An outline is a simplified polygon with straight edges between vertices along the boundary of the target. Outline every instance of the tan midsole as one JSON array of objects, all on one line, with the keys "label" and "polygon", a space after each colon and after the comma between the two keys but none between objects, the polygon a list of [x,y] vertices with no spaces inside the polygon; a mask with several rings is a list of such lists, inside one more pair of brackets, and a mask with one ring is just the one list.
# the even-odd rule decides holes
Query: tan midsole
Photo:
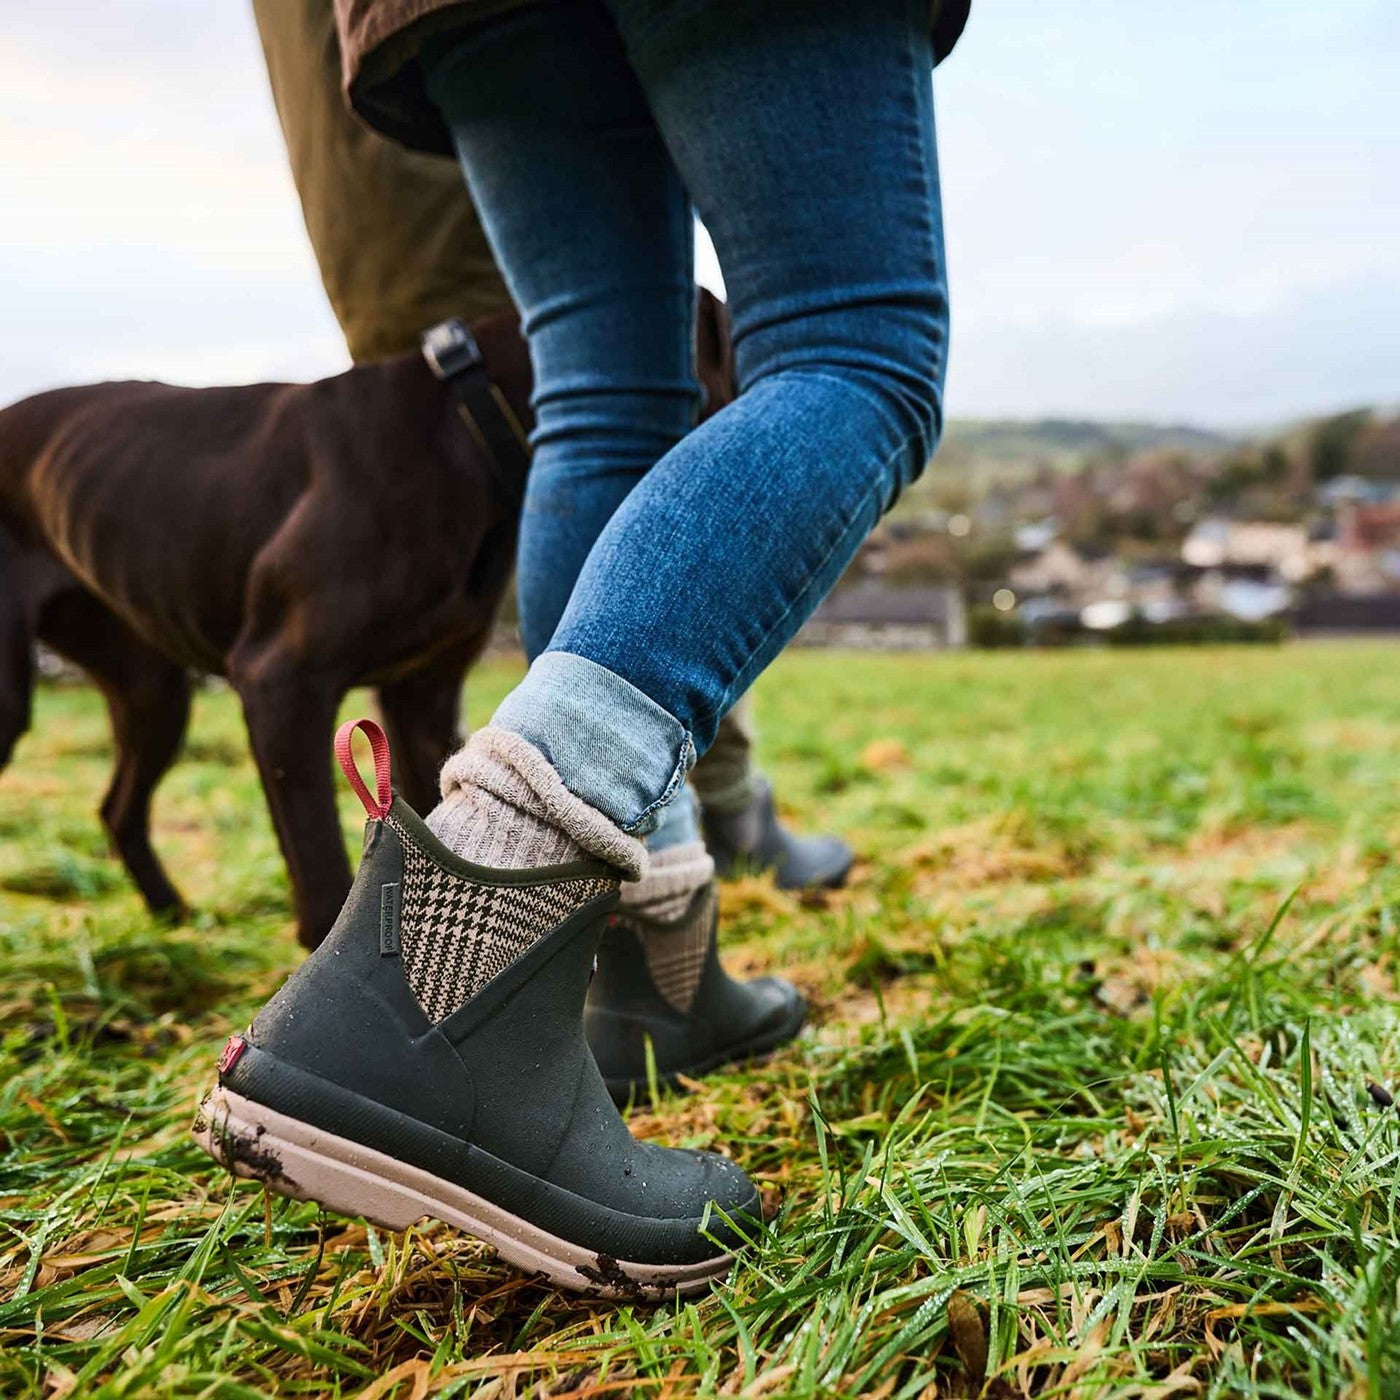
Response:
[{"label": "tan midsole", "polygon": [[698,1263],[672,1266],[623,1262],[561,1239],[460,1186],[385,1154],[282,1114],[219,1086],[204,1099],[193,1133],[203,1148],[238,1176],[260,1180],[281,1194],[317,1202],[346,1215],[362,1216],[389,1229],[402,1230],[426,1217],[444,1221],[494,1247],[503,1259],[526,1272],[543,1275],[558,1286],[603,1297],[660,1298],[698,1291],[730,1272],[734,1256],[726,1253]]}]

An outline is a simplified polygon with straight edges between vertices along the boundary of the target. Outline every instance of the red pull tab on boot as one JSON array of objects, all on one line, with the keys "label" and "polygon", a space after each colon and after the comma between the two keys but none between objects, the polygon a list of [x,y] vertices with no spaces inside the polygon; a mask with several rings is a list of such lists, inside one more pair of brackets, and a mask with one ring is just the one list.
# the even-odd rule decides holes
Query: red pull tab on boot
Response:
[{"label": "red pull tab on boot", "polygon": [[[358,797],[370,817],[382,820],[388,813],[392,804],[390,753],[388,740],[379,725],[372,720],[364,718],[345,722],[336,732],[334,742],[335,757],[350,786]],[[358,770],[352,749],[353,736],[358,729],[369,739],[375,773],[377,795],[372,797]]]}]

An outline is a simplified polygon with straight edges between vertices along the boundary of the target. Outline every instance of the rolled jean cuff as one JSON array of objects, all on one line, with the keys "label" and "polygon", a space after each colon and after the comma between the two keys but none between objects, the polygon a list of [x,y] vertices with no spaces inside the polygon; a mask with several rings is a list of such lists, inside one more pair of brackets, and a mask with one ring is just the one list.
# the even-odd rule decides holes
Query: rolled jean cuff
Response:
[{"label": "rolled jean cuff", "polygon": [[696,755],[691,735],[676,718],[624,678],[585,657],[562,651],[546,651],[536,658],[523,681],[502,702],[491,722],[517,733],[542,752],[571,792],[612,819],[625,833],[641,836],[655,829],[660,811],[682,786]]}]

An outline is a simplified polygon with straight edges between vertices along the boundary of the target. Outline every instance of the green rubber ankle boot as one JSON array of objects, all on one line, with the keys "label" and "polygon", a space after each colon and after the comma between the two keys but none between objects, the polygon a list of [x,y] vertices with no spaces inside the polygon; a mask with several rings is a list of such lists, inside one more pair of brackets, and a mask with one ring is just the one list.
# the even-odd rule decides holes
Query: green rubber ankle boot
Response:
[{"label": "green rubber ankle boot", "polygon": [[334,930],[259,1013],[248,1031],[230,1039],[218,1064],[218,1083],[201,1105],[193,1132],[204,1149],[239,1176],[258,1179],[275,1191],[398,1230],[426,1217],[445,1221],[492,1245],[505,1261],[564,1288],[614,1298],[655,1299],[696,1291],[729,1272],[734,1248],[759,1217],[757,1192],[739,1168],[719,1155],[646,1145],[632,1138],[608,1094],[583,1033],[583,1007],[600,934],[617,901],[618,877],[609,867],[589,861],[532,870],[488,870],[453,856],[389,787],[386,744],[377,802],[354,780],[371,814],[360,871]]},{"label": "green rubber ankle boot", "polygon": [[784,979],[769,976],[741,983],[725,973],[717,951],[718,898],[713,880],[699,890],[684,913],[672,922],[660,922],[623,908],[609,917],[600,943],[597,968],[584,1011],[585,1034],[615,1103],[643,1102],[650,1097],[649,1046],[657,1084],[674,1087],[682,1076],[694,1079],[727,1064],[762,1057],[796,1036],[805,1020],[806,1005],[798,990]]}]

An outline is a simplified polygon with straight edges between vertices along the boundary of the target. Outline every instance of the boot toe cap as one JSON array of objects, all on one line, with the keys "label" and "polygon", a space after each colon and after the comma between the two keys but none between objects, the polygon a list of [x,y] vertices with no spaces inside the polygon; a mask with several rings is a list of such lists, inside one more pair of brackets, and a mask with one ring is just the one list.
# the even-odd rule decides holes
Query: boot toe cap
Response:
[{"label": "boot toe cap", "polygon": [[743,984],[750,1006],[744,1038],[749,1039],[786,1029],[789,1034],[795,1034],[805,1018],[806,1004],[802,995],[795,986],[784,978],[773,976],[763,976]]},{"label": "boot toe cap", "polygon": [[703,1161],[704,1194],[713,1208],[705,1230],[728,1249],[738,1248],[762,1223],[761,1198],[756,1187],[740,1167],[729,1159],[717,1153],[695,1153]]},{"label": "boot toe cap", "polygon": [[792,890],[810,888],[835,888],[844,883],[854,861],[854,853],[845,841],[835,836],[798,836],[785,832],[782,854],[777,866],[776,881],[780,888]]}]

